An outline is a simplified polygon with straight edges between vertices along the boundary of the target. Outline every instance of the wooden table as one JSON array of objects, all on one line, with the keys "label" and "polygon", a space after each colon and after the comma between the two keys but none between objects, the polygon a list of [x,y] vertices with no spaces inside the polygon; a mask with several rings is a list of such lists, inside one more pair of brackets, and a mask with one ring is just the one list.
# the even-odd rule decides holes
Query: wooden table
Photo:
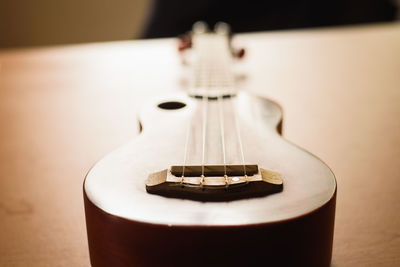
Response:
[{"label": "wooden table", "polygon": [[[87,170],[103,155],[137,135],[136,112],[148,98],[178,88],[180,67],[175,48],[175,40],[132,41],[4,51],[0,53],[0,266],[89,266],[82,195],[82,183]],[[235,42],[247,48],[247,56],[238,67],[248,75],[243,83],[246,89],[276,100],[284,109],[284,135],[290,140],[319,156],[333,169],[338,181],[338,198],[332,266],[400,266],[400,23],[357,27],[237,35]]]}]

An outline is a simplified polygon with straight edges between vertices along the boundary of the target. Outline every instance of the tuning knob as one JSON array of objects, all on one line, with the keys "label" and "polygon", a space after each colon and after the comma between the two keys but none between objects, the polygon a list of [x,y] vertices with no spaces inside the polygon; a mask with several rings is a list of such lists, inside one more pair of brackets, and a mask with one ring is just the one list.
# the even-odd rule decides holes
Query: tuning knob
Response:
[{"label": "tuning knob", "polygon": [[200,34],[208,32],[209,30],[207,23],[203,21],[198,21],[194,23],[192,27],[192,32],[196,34]]},{"label": "tuning knob", "polygon": [[245,49],[243,48],[239,48],[241,49],[235,49],[233,52],[233,56],[239,59],[243,58],[245,54]]},{"label": "tuning knob", "polygon": [[214,27],[214,31],[218,34],[228,35],[228,37],[231,33],[231,28],[228,23],[222,22],[217,22]]},{"label": "tuning knob", "polygon": [[178,51],[181,52],[187,49],[192,47],[192,39],[190,35],[188,34],[180,36],[179,35],[178,47]]}]

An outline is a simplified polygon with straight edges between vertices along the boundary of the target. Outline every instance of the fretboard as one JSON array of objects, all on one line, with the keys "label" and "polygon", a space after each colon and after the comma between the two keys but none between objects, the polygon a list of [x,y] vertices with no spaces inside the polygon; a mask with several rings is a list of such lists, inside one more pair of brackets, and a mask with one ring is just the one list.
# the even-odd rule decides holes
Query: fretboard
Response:
[{"label": "fretboard", "polygon": [[234,77],[231,69],[232,63],[232,56],[230,50],[228,37],[224,34],[208,33],[202,33],[193,35],[193,57],[192,76],[190,88],[191,95],[202,96],[215,97],[227,95],[231,95],[235,93]]}]

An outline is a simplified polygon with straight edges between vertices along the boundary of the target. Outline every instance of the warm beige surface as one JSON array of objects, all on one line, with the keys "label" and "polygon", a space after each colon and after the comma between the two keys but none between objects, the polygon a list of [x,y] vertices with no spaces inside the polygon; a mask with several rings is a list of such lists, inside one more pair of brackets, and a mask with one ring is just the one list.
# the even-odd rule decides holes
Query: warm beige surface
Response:
[{"label": "warm beige surface", "polygon": [[[177,88],[179,68],[173,40],[97,44],[32,50],[4,51],[0,53],[0,266],[89,266],[83,209],[82,184],[85,173],[97,159],[136,134],[136,113],[141,103],[152,95]],[[248,55],[241,68],[247,75],[246,88],[276,100],[284,109],[284,136],[322,158],[336,173],[338,184],[338,197],[333,258],[332,266],[398,266],[400,262],[400,118],[400,24],[379,26],[279,33],[240,35],[236,41],[248,47]]]}]

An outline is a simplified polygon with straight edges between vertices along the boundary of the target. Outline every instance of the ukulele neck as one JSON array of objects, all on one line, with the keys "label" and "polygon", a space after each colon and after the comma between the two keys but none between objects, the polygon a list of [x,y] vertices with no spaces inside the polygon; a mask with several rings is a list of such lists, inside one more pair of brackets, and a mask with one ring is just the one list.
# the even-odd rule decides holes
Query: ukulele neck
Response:
[{"label": "ukulele neck", "polygon": [[191,76],[189,94],[199,98],[205,97],[212,98],[231,96],[236,93],[234,76],[232,70],[232,57],[229,33],[226,27],[221,27],[217,28],[216,32],[207,32],[201,26],[199,30],[195,28],[192,35],[192,57]]}]

